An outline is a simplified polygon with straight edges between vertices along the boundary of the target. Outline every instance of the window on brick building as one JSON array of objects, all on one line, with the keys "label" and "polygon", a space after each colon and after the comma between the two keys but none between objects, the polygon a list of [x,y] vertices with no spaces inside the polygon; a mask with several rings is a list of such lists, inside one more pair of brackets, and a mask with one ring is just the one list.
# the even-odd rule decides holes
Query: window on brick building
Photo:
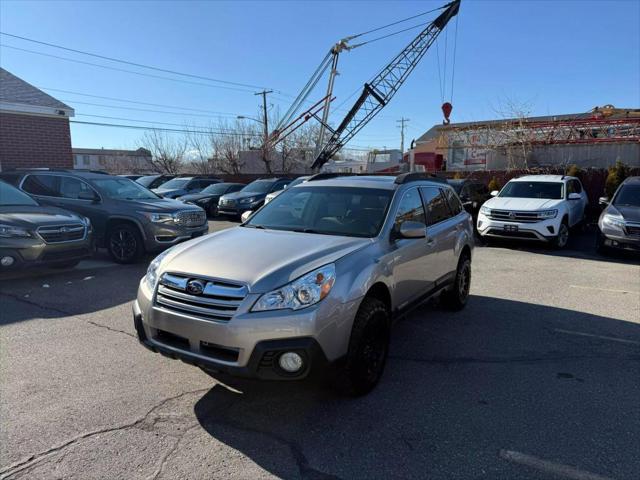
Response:
[{"label": "window on brick building", "polygon": [[83,165],[86,166],[90,165],[90,156],[88,155],[83,155]]}]

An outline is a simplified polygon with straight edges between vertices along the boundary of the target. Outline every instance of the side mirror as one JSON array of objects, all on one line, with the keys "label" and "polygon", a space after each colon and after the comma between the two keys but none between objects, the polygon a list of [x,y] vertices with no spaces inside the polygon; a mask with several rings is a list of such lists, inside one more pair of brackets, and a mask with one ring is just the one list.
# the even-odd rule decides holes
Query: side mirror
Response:
[{"label": "side mirror", "polygon": [[579,200],[582,198],[580,194],[578,193],[570,193],[568,197],[568,200]]},{"label": "side mirror", "polygon": [[490,192],[490,194],[492,197],[496,197],[499,193],[499,191],[498,190],[494,190]]},{"label": "side mirror", "polygon": [[610,201],[609,197],[604,196],[599,198],[599,205],[601,206],[605,206],[609,205]]},{"label": "side mirror", "polygon": [[92,202],[96,203],[100,200],[99,199],[93,192],[87,191],[82,191],[78,193],[77,198],[77,199],[82,200],[92,201]]},{"label": "side mirror", "polygon": [[246,211],[241,214],[241,222],[244,223],[249,219],[253,212],[251,211]]},{"label": "side mirror", "polygon": [[419,238],[426,238],[426,226],[423,222],[405,221],[400,226],[399,232],[399,236],[402,238],[414,239]]}]

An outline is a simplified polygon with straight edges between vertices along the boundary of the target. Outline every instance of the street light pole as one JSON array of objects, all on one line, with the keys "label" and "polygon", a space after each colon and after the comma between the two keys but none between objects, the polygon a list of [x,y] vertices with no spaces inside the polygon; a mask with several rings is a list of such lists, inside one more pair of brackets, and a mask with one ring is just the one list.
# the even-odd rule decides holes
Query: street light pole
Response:
[{"label": "street light pole", "polygon": [[267,161],[267,152],[268,130],[268,125],[267,104],[266,95],[273,92],[272,90],[264,90],[261,92],[256,93],[253,95],[261,95],[263,99],[263,113],[264,129],[263,152],[262,150],[263,161],[269,173],[270,167]]}]

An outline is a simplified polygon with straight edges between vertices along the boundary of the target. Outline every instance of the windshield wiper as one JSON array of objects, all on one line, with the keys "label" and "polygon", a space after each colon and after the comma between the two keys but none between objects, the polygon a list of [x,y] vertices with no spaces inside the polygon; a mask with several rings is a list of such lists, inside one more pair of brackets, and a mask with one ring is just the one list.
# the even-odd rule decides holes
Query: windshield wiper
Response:
[{"label": "windshield wiper", "polygon": [[263,229],[263,230],[266,229],[263,225],[255,224],[243,224],[239,226],[250,228]]}]

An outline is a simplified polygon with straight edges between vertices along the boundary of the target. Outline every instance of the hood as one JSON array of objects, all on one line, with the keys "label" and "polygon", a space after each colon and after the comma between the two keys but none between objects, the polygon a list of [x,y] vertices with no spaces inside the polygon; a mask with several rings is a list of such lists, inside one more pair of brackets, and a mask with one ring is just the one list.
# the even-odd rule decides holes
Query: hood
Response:
[{"label": "hood", "polygon": [[251,293],[263,293],[279,287],[323,265],[334,262],[345,255],[372,243],[371,239],[301,233],[272,230],[263,230],[238,226],[198,238],[175,247],[162,263],[161,272],[170,271],[240,282],[247,284]]},{"label": "hood", "polygon": [[34,229],[41,226],[52,225],[64,225],[82,222],[81,217],[71,212],[55,207],[33,206],[2,206],[0,209],[0,223]]},{"label": "hood", "polygon": [[266,193],[247,192],[243,191],[238,191],[223,195],[221,198],[223,198],[226,200],[239,200],[245,198],[253,197],[260,198],[264,198],[266,195]]},{"label": "hood", "polygon": [[606,213],[609,213],[614,215],[618,214],[622,216],[626,222],[633,222],[640,223],[640,207],[628,206],[615,206],[611,205],[606,209]]},{"label": "hood", "polygon": [[499,209],[523,211],[535,211],[555,208],[564,201],[561,199],[549,199],[527,198],[494,197],[485,202],[484,206],[494,209]]},{"label": "hood", "polygon": [[199,209],[199,207],[185,205],[183,202],[174,199],[166,198],[159,198],[155,199],[138,200],[128,201],[121,201],[131,204],[131,208],[137,211],[152,212],[174,212],[180,210]]},{"label": "hood", "polygon": [[221,196],[218,194],[197,193],[195,194],[189,194],[178,197],[179,200],[185,202],[192,202],[200,200],[211,199],[216,199]]}]

